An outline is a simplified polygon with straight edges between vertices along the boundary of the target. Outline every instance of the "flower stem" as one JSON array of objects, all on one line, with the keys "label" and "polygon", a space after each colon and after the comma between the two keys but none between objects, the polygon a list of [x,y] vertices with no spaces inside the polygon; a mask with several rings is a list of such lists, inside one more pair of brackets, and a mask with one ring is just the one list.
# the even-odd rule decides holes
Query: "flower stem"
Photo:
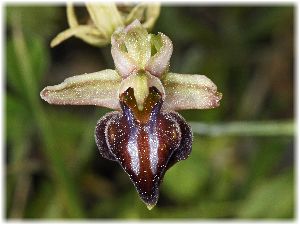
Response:
[{"label": "flower stem", "polygon": [[295,126],[294,121],[250,121],[252,122],[244,121],[236,121],[232,122],[218,124],[211,124],[195,122],[190,122],[192,129],[194,133],[199,135],[216,136],[294,136],[295,132]]}]

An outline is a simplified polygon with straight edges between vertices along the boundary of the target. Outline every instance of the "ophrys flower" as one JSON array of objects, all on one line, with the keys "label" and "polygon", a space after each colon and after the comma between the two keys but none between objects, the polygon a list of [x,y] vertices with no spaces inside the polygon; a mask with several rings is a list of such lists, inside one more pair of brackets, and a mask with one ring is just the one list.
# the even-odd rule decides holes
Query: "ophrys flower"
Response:
[{"label": "ophrys flower", "polygon": [[112,46],[111,51],[116,70],[109,69],[94,73],[75,76],[67,79],[62,83],[58,85],[47,87],[41,92],[41,97],[48,102],[54,104],[93,105],[107,107],[118,111],[107,114],[98,121],[95,131],[96,143],[101,155],[108,159],[118,161],[133,182],[142,200],[151,208],[157,203],[159,192],[159,186],[167,169],[179,161],[187,158],[191,152],[192,142],[192,132],[190,127],[183,118],[173,110],[190,109],[205,109],[217,107],[222,95],[218,93],[216,85],[204,75],[177,74],[169,72],[169,63],[173,48],[171,40],[165,35],[161,33],[157,35],[151,34],[136,20],[126,27],[117,29],[112,36],[111,42]]},{"label": "ophrys flower", "polygon": [[116,3],[86,3],[86,8],[89,16],[87,21],[84,25],[80,23],[76,15],[75,9],[73,4],[69,2],[66,9],[69,28],[59,34],[52,40],[51,45],[52,47],[73,36],[81,39],[87,43],[99,47],[107,45],[110,43],[112,33],[114,32],[116,28],[127,25],[134,21],[136,19],[142,20],[142,26],[147,29],[151,29],[159,15],[160,11],[160,5],[157,3],[146,4],[148,3],[140,3],[134,6],[131,4],[120,4],[117,7]]}]

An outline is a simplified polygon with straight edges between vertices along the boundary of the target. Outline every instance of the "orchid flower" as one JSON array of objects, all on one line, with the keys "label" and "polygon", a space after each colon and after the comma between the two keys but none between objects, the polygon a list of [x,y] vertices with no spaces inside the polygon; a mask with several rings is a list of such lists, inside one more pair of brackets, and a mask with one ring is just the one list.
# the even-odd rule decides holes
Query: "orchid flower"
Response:
[{"label": "orchid flower", "polygon": [[124,28],[117,29],[113,34],[111,40],[111,52],[116,70],[108,69],[93,73],[75,76],[67,79],[61,84],[44,88],[41,93],[41,97],[50,104],[93,105],[105,107],[116,110],[107,114],[98,121],[95,131],[96,143],[101,155],[107,159],[117,161],[129,176],[135,187],[140,197],[150,209],[157,204],[159,193],[159,187],[166,171],[178,161],[186,159],[191,154],[192,140],[192,133],[191,128],[180,114],[174,111],[186,109],[207,109],[217,107],[222,97],[221,93],[217,93],[217,87],[210,79],[203,75],[180,74],[169,72],[169,64],[173,49],[172,41],[165,35],[159,32],[157,35],[149,34],[137,19]]},{"label": "orchid flower", "polygon": [[59,44],[63,41],[73,36],[74,36],[84,41],[89,44],[99,47],[107,45],[110,43],[112,33],[114,32],[116,28],[124,26],[129,24],[136,19],[143,21],[142,24],[143,27],[149,30],[152,28],[159,15],[160,11],[160,5],[157,3],[153,3],[149,4],[145,3],[140,3],[133,7],[133,6],[123,4],[123,7],[117,7],[116,3],[86,3],[86,8],[89,15],[89,19],[86,24],[80,24],[76,15],[74,7],[72,3],[67,3],[67,8],[66,8],[68,23],[70,27],[64,31],[60,33],[52,40],[51,45],[53,47]]}]

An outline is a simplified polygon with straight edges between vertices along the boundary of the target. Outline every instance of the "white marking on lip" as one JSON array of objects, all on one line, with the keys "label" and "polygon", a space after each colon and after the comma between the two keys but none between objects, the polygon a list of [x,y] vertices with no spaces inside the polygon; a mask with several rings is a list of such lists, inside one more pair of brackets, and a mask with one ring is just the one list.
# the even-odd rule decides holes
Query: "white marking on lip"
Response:
[{"label": "white marking on lip", "polygon": [[158,161],[158,150],[159,142],[157,133],[155,127],[154,126],[154,130],[151,132],[149,127],[148,129],[149,139],[150,155],[149,153],[150,161],[150,165],[152,173],[155,174],[156,172]]},{"label": "white marking on lip", "polygon": [[139,173],[140,164],[139,161],[138,151],[137,136],[136,131],[130,135],[130,138],[128,142],[127,149],[127,150],[129,154],[131,159],[131,163],[130,164],[131,168],[136,175],[140,174]]}]

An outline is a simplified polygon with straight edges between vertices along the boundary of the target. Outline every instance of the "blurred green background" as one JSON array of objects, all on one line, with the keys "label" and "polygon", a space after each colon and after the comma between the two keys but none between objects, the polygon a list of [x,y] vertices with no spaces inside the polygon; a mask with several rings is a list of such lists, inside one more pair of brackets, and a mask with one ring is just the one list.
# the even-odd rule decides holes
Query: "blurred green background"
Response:
[{"label": "blurred green background", "polygon": [[[159,202],[150,212],[141,201],[128,177],[118,164],[104,159],[99,154],[94,141],[94,128],[98,119],[110,110],[88,106],[61,106],[49,105],[39,98],[39,93],[43,87],[60,83],[67,77],[114,67],[109,47],[95,48],[73,37],[52,50],[48,44],[55,35],[68,27],[64,6],[6,5],[5,53],[6,63],[5,131],[6,151],[6,186],[5,213],[7,218],[111,218],[115,219],[132,218],[143,219],[154,218],[158,219],[185,218],[205,219],[212,218],[253,219],[282,218],[291,219],[295,217],[294,138],[293,132],[283,132],[249,134],[237,133],[229,135],[225,130],[220,136],[213,133],[194,133],[193,152],[188,159],[179,163],[168,171],[161,186]],[[217,127],[232,121],[255,121],[258,127],[264,129],[264,121],[282,122],[289,125],[294,124],[294,27],[295,9],[293,5],[282,6],[227,6],[221,7],[164,5],[153,32],[163,32],[173,40],[174,51],[171,61],[171,72],[205,74],[216,83],[223,96],[220,108],[208,110],[193,110],[180,112],[188,121],[203,123]],[[247,123],[242,123],[241,127],[247,128]]]}]

